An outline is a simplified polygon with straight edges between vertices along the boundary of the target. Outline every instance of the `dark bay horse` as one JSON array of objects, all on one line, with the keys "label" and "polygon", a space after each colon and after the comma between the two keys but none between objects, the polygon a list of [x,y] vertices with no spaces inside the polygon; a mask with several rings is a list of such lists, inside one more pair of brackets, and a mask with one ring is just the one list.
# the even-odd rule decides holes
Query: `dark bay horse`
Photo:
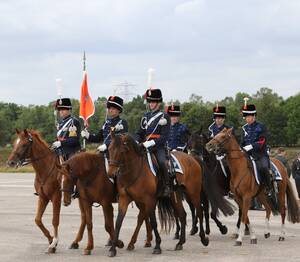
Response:
[{"label": "dark bay horse", "polygon": [[[88,234],[88,241],[87,246],[84,251],[84,254],[89,255],[94,246],[93,239],[93,234],[92,230],[93,226],[92,219],[92,207],[95,202],[101,205],[103,210],[105,225],[105,229],[109,235],[109,245],[114,237],[113,210],[112,203],[117,203],[117,192],[116,187],[112,181],[110,181],[106,173],[104,157],[102,153],[98,154],[85,152],[82,153],[75,155],[67,161],[63,163],[60,173],[62,180],[63,202],[66,207],[71,204],[71,196],[75,183],[79,192],[79,205],[81,213],[81,224],[77,235],[70,248],[74,249],[78,249],[78,244],[82,239],[85,228],[87,226]],[[147,239],[145,245],[145,247],[151,246],[152,234],[149,222],[146,221],[147,231]],[[119,239],[118,243],[118,247],[121,248],[125,245]]]},{"label": "dark bay horse", "polygon": [[[59,162],[57,155],[49,149],[48,145],[41,137],[37,131],[33,130],[25,130],[23,131],[16,130],[17,136],[13,150],[10,155],[7,162],[9,166],[19,166],[29,162],[31,163],[35,171],[35,176],[34,185],[35,189],[38,194],[38,202],[35,220],[36,223],[48,240],[49,244],[47,252],[50,253],[55,253],[58,242],[58,230],[60,213],[61,203],[61,197],[60,184],[57,178]],[[54,235],[52,236],[49,231],[44,225],[42,221],[42,216],[50,200],[53,206],[53,212],[52,223],[54,230]]]},{"label": "dark bay horse", "polygon": [[[208,142],[206,146],[207,150],[216,154],[221,154],[226,153],[226,159],[231,173],[230,188],[233,193],[241,211],[241,223],[249,226],[251,243],[256,245],[257,241],[253,227],[249,222],[248,213],[250,206],[251,199],[257,195],[259,200],[264,206],[266,210],[266,222],[265,237],[270,237],[269,224],[269,220],[271,212],[271,207],[266,197],[263,187],[258,185],[253,174],[253,170],[246,154],[240,147],[236,139],[232,133],[232,129],[226,129],[225,129]],[[282,180],[278,182],[278,192],[277,196],[279,205],[279,211],[281,215],[281,231],[279,241],[283,241],[285,238],[285,226],[286,208],[285,201],[287,197],[288,220],[294,223],[299,223],[300,217],[298,204],[290,181],[286,170],[282,163],[276,159],[272,159],[282,176]],[[243,230],[241,225],[235,245],[242,246]]]},{"label": "dark bay horse", "polygon": [[[156,243],[153,254],[161,254],[160,244],[161,240],[157,229],[157,225],[155,215],[155,208],[157,203],[162,224],[164,228],[172,222],[175,215],[178,216],[181,223],[181,232],[179,240],[174,250],[180,250],[185,242],[185,226],[186,214],[182,206],[181,199],[175,198],[175,194],[172,194],[171,203],[165,199],[161,199],[157,197],[157,190],[158,182],[157,177],[153,175],[148,164],[146,155],[141,147],[135,141],[131,136],[127,135],[116,136],[113,131],[111,134],[112,142],[109,148],[110,157],[109,176],[113,176],[117,174],[118,181],[119,203],[119,210],[116,222],[116,232],[115,239],[110,250],[110,257],[116,254],[115,244],[118,239],[121,226],[129,203],[134,200],[135,202],[140,203],[140,212],[138,216],[138,225],[135,231],[136,237],[144,219],[150,216],[150,222],[156,238]],[[177,182],[184,188],[186,193],[196,209],[197,216],[200,220],[200,237],[203,245],[208,245],[208,239],[205,234],[202,224],[203,218],[200,195],[202,187],[202,172],[201,167],[195,159],[182,152],[174,152],[183,169],[185,175],[176,174]],[[221,205],[224,210],[228,209],[227,203],[223,203]]]},{"label": "dark bay horse", "polygon": [[[202,129],[198,131],[193,133],[192,133],[189,139],[188,143],[189,153],[195,156],[198,161],[203,161],[204,165],[210,170],[210,174],[219,186],[219,189],[223,195],[228,195],[230,188],[230,171],[224,166],[227,176],[225,176],[221,166],[219,162],[216,158],[216,155],[212,152],[208,152],[205,147],[210,140],[204,132],[203,134]],[[204,204],[204,213],[206,224],[206,232],[210,232],[209,217],[209,206],[208,201],[204,201],[203,206]],[[221,223],[213,212],[211,212],[211,217],[215,222],[219,229],[222,234],[227,234],[227,227]],[[241,218],[241,213],[239,210],[239,217],[237,223],[237,230],[240,226]],[[249,235],[249,229],[247,224],[245,230],[245,235]],[[237,238],[236,234],[233,235]]]}]

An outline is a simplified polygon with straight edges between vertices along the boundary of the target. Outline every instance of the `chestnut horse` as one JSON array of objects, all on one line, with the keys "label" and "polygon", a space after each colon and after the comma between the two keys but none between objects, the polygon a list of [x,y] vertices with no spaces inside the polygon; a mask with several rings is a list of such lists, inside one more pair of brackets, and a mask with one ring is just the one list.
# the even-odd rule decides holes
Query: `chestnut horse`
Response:
[{"label": "chestnut horse", "polygon": [[[75,183],[79,194],[79,205],[81,213],[81,224],[75,240],[73,242],[70,247],[72,249],[78,249],[78,244],[82,239],[85,228],[87,226],[88,234],[88,244],[84,251],[84,255],[89,255],[94,246],[92,228],[93,228],[92,217],[92,207],[95,202],[101,205],[103,210],[105,225],[105,229],[109,235],[109,245],[114,237],[113,212],[113,208],[112,203],[117,203],[117,192],[116,187],[112,181],[110,181],[106,173],[104,157],[102,153],[98,154],[85,152],[75,155],[65,162],[64,162],[60,171],[62,179],[63,204],[66,206],[70,205],[71,201],[71,196]],[[145,248],[151,246],[152,234],[150,225],[148,221],[146,221],[147,231],[147,239],[145,244]],[[118,241],[118,247],[122,248],[124,245],[122,241]]]},{"label": "chestnut horse", "polygon": [[[185,240],[185,226],[186,214],[183,208],[181,199],[175,198],[175,192],[172,196],[171,200],[164,198],[158,198],[157,193],[158,179],[152,173],[148,164],[146,155],[142,149],[130,135],[115,135],[113,131],[111,132],[112,142],[109,147],[110,158],[108,175],[111,176],[117,175],[118,181],[119,205],[118,216],[116,222],[116,233],[109,255],[116,256],[116,242],[118,239],[121,226],[130,202],[134,201],[140,204],[140,211],[138,217],[138,225],[134,233],[137,237],[140,227],[144,219],[150,217],[150,222],[155,235],[156,241],[153,254],[161,254],[160,242],[161,244],[161,239],[157,229],[157,224],[155,214],[155,208],[158,203],[160,219],[164,229],[173,224],[175,215],[179,217],[181,224],[181,233],[179,241],[176,245],[175,250],[181,250]],[[184,171],[184,175],[176,174],[177,182],[184,190],[196,209],[197,216],[200,220],[200,237],[203,245],[208,245],[209,240],[205,235],[203,227],[203,216],[200,195],[202,188],[202,169],[195,159],[182,152],[174,152]],[[218,203],[224,210],[232,208],[226,202]],[[214,206],[218,205],[213,203]]]},{"label": "chestnut horse", "polygon": [[[48,145],[41,137],[37,131],[33,130],[25,130],[23,131],[16,130],[17,135],[18,137],[14,143],[14,147],[7,161],[8,165],[17,167],[29,162],[31,163],[35,171],[35,176],[34,185],[35,189],[38,194],[38,202],[35,222],[41,230],[48,240],[49,244],[47,252],[50,253],[55,253],[58,242],[58,230],[60,213],[61,203],[61,199],[60,184],[57,177],[58,172],[59,160],[56,154],[50,150]],[[52,223],[54,230],[54,235],[52,236],[49,231],[44,225],[42,221],[42,216],[50,200],[53,206],[53,212]]]},{"label": "chestnut horse", "polygon": [[[269,220],[271,212],[271,208],[264,191],[264,186],[259,186],[256,182],[253,172],[252,166],[245,152],[242,151],[236,139],[232,133],[232,129],[226,129],[225,129],[208,142],[206,145],[207,150],[216,154],[221,154],[226,153],[226,158],[231,174],[230,187],[241,210],[241,221],[244,225],[248,224],[250,232],[251,243],[256,245],[257,241],[253,227],[249,222],[248,213],[250,206],[251,199],[257,195],[260,201],[264,206],[266,210],[266,221],[265,236],[266,238],[270,236],[269,225]],[[285,200],[287,197],[288,220],[294,223],[299,223],[300,219],[298,204],[294,194],[293,189],[286,170],[283,164],[279,161],[272,158],[272,160],[278,169],[282,177],[282,180],[277,182],[278,186],[278,192],[277,197],[279,205],[279,211],[281,215],[281,231],[279,241],[283,241],[285,238],[285,223],[286,211]],[[238,232],[238,237],[235,243],[236,246],[242,246],[243,230],[241,225]]]}]

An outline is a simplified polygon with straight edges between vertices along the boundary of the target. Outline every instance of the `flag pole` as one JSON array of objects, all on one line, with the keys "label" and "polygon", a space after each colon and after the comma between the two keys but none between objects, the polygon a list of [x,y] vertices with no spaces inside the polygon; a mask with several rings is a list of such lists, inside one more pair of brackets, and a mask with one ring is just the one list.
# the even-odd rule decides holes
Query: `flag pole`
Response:
[{"label": "flag pole", "polygon": [[[86,67],[86,55],[84,50],[83,57],[83,71],[85,75]],[[86,146],[86,140],[84,137],[83,142],[83,149],[85,152]],[[86,131],[87,127],[86,122],[84,119],[84,128]]]}]

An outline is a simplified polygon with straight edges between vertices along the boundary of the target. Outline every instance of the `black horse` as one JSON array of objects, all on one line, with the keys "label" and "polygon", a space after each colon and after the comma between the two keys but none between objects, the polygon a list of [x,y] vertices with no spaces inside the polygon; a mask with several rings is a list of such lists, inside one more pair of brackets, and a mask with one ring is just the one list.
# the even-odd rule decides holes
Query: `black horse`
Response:
[{"label": "black horse", "polygon": [[[188,144],[189,152],[196,157],[201,160],[204,164],[210,171],[210,173],[214,178],[217,182],[222,193],[224,196],[230,194],[230,171],[224,160],[223,169],[220,163],[216,158],[215,154],[210,153],[206,150],[205,146],[210,140],[206,134],[200,130],[195,132],[190,136]],[[216,214],[211,211],[211,217],[215,222],[223,235],[227,233],[227,227],[220,222],[217,218]],[[206,226],[206,232],[210,232],[209,221],[209,205],[207,200],[207,203],[204,203],[204,211]],[[241,221],[241,213],[239,209],[239,213],[238,220],[236,225],[239,229]],[[247,224],[245,230],[245,235],[249,235],[249,229]],[[226,176],[223,170],[224,169],[226,173]]]}]

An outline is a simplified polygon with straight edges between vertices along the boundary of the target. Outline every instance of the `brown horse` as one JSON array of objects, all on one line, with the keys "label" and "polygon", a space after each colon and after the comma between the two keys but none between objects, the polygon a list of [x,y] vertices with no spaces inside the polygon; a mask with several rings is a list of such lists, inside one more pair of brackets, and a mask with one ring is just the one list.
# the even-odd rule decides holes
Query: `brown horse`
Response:
[{"label": "brown horse", "polygon": [[[136,239],[141,225],[144,219],[150,217],[150,222],[156,238],[156,242],[153,253],[160,254],[161,250],[160,246],[161,240],[157,228],[155,213],[155,209],[157,202],[161,221],[164,228],[168,225],[173,222],[174,215],[178,216],[181,223],[181,232],[179,241],[176,245],[175,250],[181,250],[185,240],[185,236],[186,214],[183,208],[181,199],[172,194],[171,200],[164,198],[158,198],[157,193],[158,181],[157,177],[153,175],[148,164],[146,156],[143,149],[137,144],[133,138],[128,135],[115,136],[111,131],[112,142],[109,148],[110,159],[108,175],[111,176],[117,175],[118,180],[119,206],[118,216],[116,222],[116,234],[110,250],[110,256],[116,256],[116,242],[118,239],[121,226],[127,210],[128,205],[132,201],[139,203],[140,211],[138,218],[138,224],[134,234]],[[200,220],[200,237],[203,245],[208,245],[208,239],[205,235],[203,227],[203,216],[200,195],[202,188],[202,171],[201,167],[195,159],[182,152],[174,152],[183,169],[184,175],[176,174],[177,181],[191,201],[196,209],[197,215]]]},{"label": "brown horse", "polygon": [[[269,225],[269,220],[271,212],[271,207],[264,192],[263,187],[258,185],[253,174],[253,170],[246,154],[240,147],[232,133],[232,129],[226,129],[225,129],[208,142],[206,146],[207,150],[211,152],[212,151],[217,154],[226,153],[226,160],[230,169],[231,174],[230,187],[241,210],[241,220],[244,225],[248,224],[250,232],[251,243],[256,245],[257,241],[253,227],[249,222],[248,213],[250,206],[251,199],[257,195],[260,202],[266,207],[266,221],[265,236],[266,238],[270,236]],[[299,209],[293,190],[293,189],[286,170],[282,163],[276,159],[272,159],[282,176],[282,180],[278,182],[278,192],[277,196],[279,205],[279,211],[281,215],[281,231],[279,241],[283,241],[285,238],[285,221],[286,211],[285,200],[287,196],[288,220],[294,223],[300,222]],[[238,237],[235,243],[238,246],[242,245],[243,232],[242,225],[238,232]]]},{"label": "brown horse", "polygon": [[[95,202],[102,205],[105,223],[105,229],[109,235],[109,245],[114,238],[113,209],[112,203],[117,203],[117,193],[116,188],[112,181],[110,181],[106,173],[105,166],[105,161],[102,153],[98,154],[84,152],[79,154],[75,155],[64,163],[60,171],[62,178],[63,204],[66,206],[70,205],[71,201],[71,196],[75,183],[79,192],[79,205],[81,213],[81,224],[78,232],[76,238],[71,245],[70,249],[77,249],[79,245],[78,244],[82,239],[85,228],[87,226],[88,234],[88,244],[84,251],[84,255],[90,255],[94,245],[92,229],[93,225],[92,220],[92,207]],[[152,235],[151,228],[148,221],[147,226],[147,239],[145,245],[146,247],[151,246]],[[124,245],[122,241],[118,241],[118,247],[121,249]]]},{"label": "brown horse", "polygon": [[[7,162],[9,166],[19,166],[29,162],[31,163],[36,173],[34,183],[35,190],[38,194],[38,203],[35,222],[47,238],[49,243],[47,253],[55,253],[58,242],[58,231],[61,202],[61,198],[60,185],[57,177],[59,161],[57,155],[49,149],[48,145],[41,137],[37,131],[24,129],[24,131],[15,130],[18,137],[14,143],[14,147],[9,157]],[[53,214],[52,223],[54,230],[54,235],[53,237],[44,225],[42,221],[42,216],[50,200],[53,206]]]}]

